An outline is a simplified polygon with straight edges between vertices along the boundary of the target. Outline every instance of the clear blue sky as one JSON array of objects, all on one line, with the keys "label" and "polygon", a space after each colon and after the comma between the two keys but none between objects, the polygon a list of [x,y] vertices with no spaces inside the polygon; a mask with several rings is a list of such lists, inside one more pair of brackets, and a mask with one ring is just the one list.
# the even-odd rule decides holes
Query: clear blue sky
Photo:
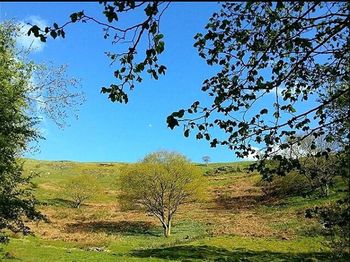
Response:
[{"label": "clear blue sky", "polygon": [[[202,32],[211,14],[220,8],[220,4],[203,2],[197,3],[172,3],[162,18],[161,30],[165,37],[165,51],[160,57],[160,61],[168,67],[167,74],[156,81],[145,75],[144,81],[136,86],[135,90],[130,92],[128,104],[111,103],[105,95],[100,93],[100,87],[108,85],[114,82],[113,72],[115,67],[109,67],[109,60],[103,52],[117,48],[110,44],[110,40],[103,39],[102,27],[92,24],[75,24],[66,28],[66,39],[50,40],[44,45],[38,44],[38,50],[30,56],[36,62],[51,61],[58,65],[67,64],[70,75],[81,79],[82,89],[85,93],[87,101],[80,107],[79,120],[69,119],[70,126],[62,130],[49,120],[42,123],[46,140],[39,141],[40,152],[27,154],[27,157],[50,160],[99,161],[118,161],[133,162],[141,159],[145,154],[161,149],[174,150],[182,153],[195,162],[201,162],[204,155],[209,155],[212,162],[237,161],[234,152],[222,147],[213,148],[204,140],[196,140],[193,135],[185,139],[182,127],[172,130],[167,127],[166,118],[169,114],[182,108],[188,108],[195,100],[204,101],[209,98],[201,90],[202,81],[214,74],[214,69],[207,66],[204,60],[198,56],[197,50],[193,47],[194,41],[193,36],[198,32]],[[4,3],[0,2],[0,21],[14,19],[23,22],[29,22],[50,25],[54,22],[61,24],[69,19],[71,13],[84,10],[86,14],[96,17],[101,17],[102,6],[97,3],[39,3]]]}]

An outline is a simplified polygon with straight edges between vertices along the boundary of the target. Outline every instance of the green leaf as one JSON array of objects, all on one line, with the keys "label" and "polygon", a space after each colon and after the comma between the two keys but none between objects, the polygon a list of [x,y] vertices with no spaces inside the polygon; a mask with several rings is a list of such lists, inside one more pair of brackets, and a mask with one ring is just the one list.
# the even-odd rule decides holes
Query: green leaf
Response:
[{"label": "green leaf", "polygon": [[184,116],[185,111],[186,110],[182,109],[178,111],[177,115],[180,119],[181,118]]},{"label": "green leaf", "polygon": [[165,76],[165,72],[166,68],[165,66],[161,65],[158,70],[159,75],[160,74],[164,74]]},{"label": "green leaf", "polygon": [[149,16],[153,15],[155,10],[154,9],[151,5],[152,4],[148,4],[146,8],[144,10],[147,16]]},{"label": "green leaf", "polygon": [[197,133],[196,138],[197,140],[198,138],[198,140],[203,138],[203,135],[201,133]]},{"label": "green leaf", "polygon": [[158,26],[156,22],[153,22],[151,26],[149,31],[150,33],[155,34],[157,31]]},{"label": "green leaf", "polygon": [[51,37],[53,37],[54,39],[58,36],[57,35],[56,31],[52,30],[50,33]]},{"label": "green leaf", "polygon": [[71,22],[75,23],[76,22],[78,18],[78,14],[76,13],[74,13],[70,15],[71,21]]},{"label": "green leaf", "polygon": [[161,41],[157,44],[156,49],[157,53],[159,54],[163,52],[164,50],[164,45],[165,45],[163,41]]},{"label": "green leaf", "polygon": [[267,114],[268,112],[269,111],[265,108],[260,111],[261,116],[263,114]]},{"label": "green leaf", "polygon": [[155,36],[154,39],[156,41],[157,41],[163,38],[165,36],[163,34],[159,34]]},{"label": "green leaf", "polygon": [[189,131],[191,130],[187,129],[186,129],[184,133],[184,136],[187,137],[189,136]]},{"label": "green leaf", "polygon": [[152,72],[152,76],[157,80],[158,80],[158,76],[156,71],[154,70],[150,71]]},{"label": "green leaf", "polygon": [[175,126],[179,126],[178,120],[175,119],[173,115],[171,115],[167,117],[167,121],[168,127],[170,127],[172,130]]},{"label": "green leaf", "polygon": [[32,26],[29,30],[27,34],[28,34],[29,37],[31,33],[33,33],[35,37],[39,37],[39,33],[40,29],[38,26],[34,25],[35,26]]}]

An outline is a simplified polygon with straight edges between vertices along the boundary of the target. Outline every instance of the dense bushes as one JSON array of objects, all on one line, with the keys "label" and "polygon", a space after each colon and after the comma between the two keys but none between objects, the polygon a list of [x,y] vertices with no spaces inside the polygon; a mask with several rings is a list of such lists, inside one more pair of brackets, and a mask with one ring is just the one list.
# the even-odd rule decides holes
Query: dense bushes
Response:
[{"label": "dense bushes", "polygon": [[296,172],[292,172],[284,176],[274,177],[272,181],[267,181],[261,180],[257,185],[261,187],[264,194],[270,196],[277,196],[281,197],[286,196],[304,196],[312,192],[312,187],[310,183],[305,176],[301,175]]},{"label": "dense bushes", "polygon": [[349,195],[343,199],[339,200],[334,204],[324,207],[318,207],[311,209],[306,210],[306,217],[311,218],[316,217],[323,226],[326,233],[326,238],[330,247],[331,247],[335,254],[341,254],[344,252],[350,253],[350,247],[349,245],[350,241],[350,208],[349,203],[350,199]]},{"label": "dense bushes", "polygon": [[[287,173],[283,176],[276,173],[270,172],[270,176],[264,178],[260,183],[260,185],[265,193],[270,195],[291,196],[304,196],[310,194],[314,196],[328,197],[331,188],[335,182],[335,177],[348,177],[348,168],[346,163],[347,161],[346,156],[340,152],[333,152],[325,155],[315,153],[314,155],[303,156],[298,159],[294,159],[296,166],[293,170]],[[272,167],[280,165],[277,161],[269,161],[267,164],[268,167]]]},{"label": "dense bushes", "polygon": [[205,175],[210,176],[220,175],[224,174],[228,174],[238,172],[242,172],[246,169],[239,166],[220,166],[213,169],[211,169],[205,172]]}]

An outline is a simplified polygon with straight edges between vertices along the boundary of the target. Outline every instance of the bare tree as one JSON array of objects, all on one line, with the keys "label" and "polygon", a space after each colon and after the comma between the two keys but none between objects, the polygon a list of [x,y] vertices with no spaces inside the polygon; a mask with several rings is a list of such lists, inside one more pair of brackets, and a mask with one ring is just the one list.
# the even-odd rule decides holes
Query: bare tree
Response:
[{"label": "bare tree", "polygon": [[203,163],[204,161],[207,166],[208,164],[211,160],[210,156],[206,155],[202,157]]},{"label": "bare tree", "polygon": [[66,121],[70,113],[73,113],[76,118],[78,117],[78,108],[85,100],[84,94],[80,89],[80,81],[76,78],[68,76],[67,71],[67,65],[56,66],[52,63],[46,63],[48,64],[33,65],[33,73],[31,83],[28,87],[27,94],[27,98],[31,111],[39,115],[43,114],[53,121],[58,126],[62,128],[67,124]]}]

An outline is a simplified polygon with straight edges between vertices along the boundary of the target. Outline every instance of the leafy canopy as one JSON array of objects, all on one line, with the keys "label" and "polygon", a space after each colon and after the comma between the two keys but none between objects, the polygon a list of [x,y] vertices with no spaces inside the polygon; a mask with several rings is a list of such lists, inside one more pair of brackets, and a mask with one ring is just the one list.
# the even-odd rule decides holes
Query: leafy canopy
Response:
[{"label": "leafy canopy", "polygon": [[91,199],[95,196],[102,192],[101,188],[98,181],[95,176],[89,175],[75,175],[66,181],[64,189],[65,189],[64,193],[67,198],[72,201],[72,205],[74,208],[78,208],[87,201]]},{"label": "leafy canopy", "polygon": [[25,223],[26,218],[32,220],[42,219],[43,217],[35,208],[36,201],[31,192],[31,188],[30,177],[27,177],[22,174],[22,164],[18,159],[22,152],[27,149],[28,143],[40,138],[35,128],[37,119],[26,114],[28,107],[26,96],[27,89],[30,84],[29,80],[31,75],[32,70],[31,66],[17,59],[15,51],[15,42],[14,38],[17,28],[9,23],[0,24],[0,85],[1,89],[0,96],[0,198],[0,242],[5,242],[8,240],[4,230],[7,229],[13,232],[21,232],[25,234],[30,233],[30,229]]},{"label": "leafy canopy", "polygon": [[160,151],[148,155],[140,162],[134,165],[129,166],[122,174],[120,178],[120,183],[121,191],[120,200],[123,206],[127,208],[141,208],[158,218],[162,224],[165,236],[170,236],[171,221],[179,206],[185,203],[191,202],[204,196],[204,179],[198,168],[192,164],[182,155],[174,152]]},{"label": "leafy canopy", "polygon": [[[80,22],[85,23],[90,22],[95,23],[103,27],[103,38],[110,39],[113,44],[118,44],[125,47],[122,52],[105,52],[110,59],[112,64],[118,62],[120,67],[114,71],[116,82],[102,88],[100,92],[108,94],[109,99],[113,102],[128,103],[128,96],[125,89],[128,88],[133,89],[136,83],[139,83],[143,81],[142,72],[146,71],[152,77],[157,80],[161,74],[165,74],[166,67],[158,63],[158,55],[164,51],[165,47],[164,37],[159,28],[160,22],[162,15],[170,3],[155,1],[144,1],[136,2],[132,1],[113,1],[115,2],[99,1],[103,8],[102,12],[107,21],[101,21],[87,14],[83,11],[75,12],[70,15],[70,20],[60,26],[56,22],[50,27],[41,28],[37,25],[33,25],[28,32],[28,36],[32,34],[45,43],[48,36],[54,39],[58,37],[65,38],[65,29],[67,25]],[[137,12],[142,9],[143,17],[139,23],[128,25],[124,27],[120,27],[118,23],[121,17],[128,21],[127,17],[123,17],[128,11]],[[143,41],[147,42],[146,48],[141,49],[140,45]]]},{"label": "leafy canopy", "polygon": [[[278,151],[290,146],[286,142],[286,137],[295,137],[298,131],[306,133],[304,137],[311,135],[316,137],[327,132],[326,140],[332,140],[332,135],[327,131],[348,119],[343,115],[330,119],[326,111],[327,107],[349,93],[349,47],[348,42],[350,17],[348,11],[349,3],[298,2],[289,2],[225,3],[219,13],[214,13],[206,26],[207,32],[195,35],[196,42],[194,46],[198,49],[199,55],[205,59],[208,65],[217,65],[221,68],[216,75],[204,81],[202,89],[213,99],[212,105],[202,106],[198,100],[188,109],[175,112],[167,118],[169,127],[174,128],[181,121],[186,125],[185,135],[189,135],[189,130],[197,130],[196,138],[206,138],[214,148],[218,143],[236,151],[239,158],[254,153],[252,143],[265,145],[265,157],[275,151],[274,144],[280,144]],[[209,135],[215,127],[222,130],[226,137],[220,140]],[[269,98],[273,99],[271,105],[266,104]],[[337,92],[329,92],[337,87]],[[317,103],[312,103],[312,99],[317,99]]]}]

